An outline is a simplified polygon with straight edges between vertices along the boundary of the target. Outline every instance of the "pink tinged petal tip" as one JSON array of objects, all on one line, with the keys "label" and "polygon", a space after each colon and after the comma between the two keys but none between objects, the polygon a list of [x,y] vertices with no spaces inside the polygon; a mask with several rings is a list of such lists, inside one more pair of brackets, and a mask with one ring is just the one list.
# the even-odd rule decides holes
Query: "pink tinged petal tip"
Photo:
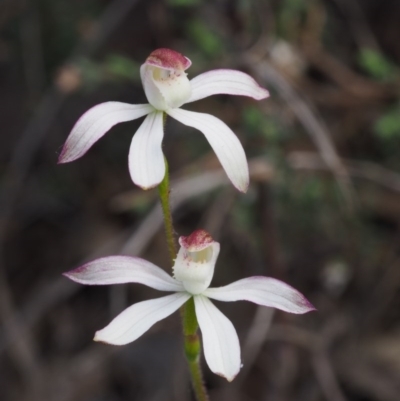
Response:
[{"label": "pink tinged petal tip", "polygon": [[170,315],[180,308],[190,297],[189,294],[181,292],[163,297],[138,303],[133,305],[125,310],[119,315],[106,327],[95,334],[94,341],[102,342],[115,345],[124,345],[134,341],[151,328],[154,324]]},{"label": "pink tinged petal tip", "polygon": [[217,288],[209,288],[202,293],[208,297],[216,300],[229,302],[243,300],[253,302],[259,305],[276,308],[290,313],[299,314],[303,314],[317,309],[298,291],[284,282],[269,277],[255,276],[240,280],[226,286]]},{"label": "pink tinged petal tip", "polygon": [[186,249],[187,251],[192,252],[200,251],[210,246],[215,242],[211,236],[208,232],[202,229],[198,229],[188,236],[180,236],[179,241],[180,246]]},{"label": "pink tinged petal tip", "polygon": [[246,156],[243,148],[239,140],[229,127],[219,119],[211,115],[179,109],[172,109],[166,111],[170,116],[185,125],[198,129],[204,134],[217,156],[228,177],[236,188],[242,192],[246,192],[249,184],[249,174]]},{"label": "pink tinged petal tip", "polygon": [[149,189],[155,187],[163,180],[165,173],[165,162],[162,150],[163,130],[163,112],[154,112],[148,115],[133,137],[129,152],[129,169],[132,181],[137,185],[143,189]]},{"label": "pink tinged petal tip", "polygon": [[218,375],[223,377],[230,381],[234,379],[239,372],[241,367],[240,346],[238,337],[235,329],[230,320],[215,307],[209,299],[201,295],[194,296],[196,314],[202,334],[205,359],[211,371]]},{"label": "pink tinged petal tip", "polygon": [[189,68],[192,64],[190,60],[186,57],[179,53],[173,50],[164,48],[160,48],[152,52],[146,60],[146,64],[154,66],[165,69],[178,70],[185,70]]},{"label": "pink tinged petal tip", "polygon": [[217,69],[199,75],[190,81],[192,92],[190,97],[187,103],[199,100],[209,96],[221,94],[245,96],[260,100],[267,98],[269,95],[269,91],[262,87],[250,76],[240,71],[225,69]]},{"label": "pink tinged petal tip", "polygon": [[109,256],[92,261],[63,274],[68,278],[78,283],[88,285],[107,285],[127,283],[139,283],[161,291],[184,291],[183,285],[157,266],[141,258],[125,256]]},{"label": "pink tinged petal tip", "polygon": [[84,155],[90,148],[97,141],[115,125],[119,123],[134,120],[148,114],[154,110],[153,107],[148,104],[133,105],[119,102],[106,102],[93,107],[84,114],[76,123],[67,139],[59,157],[58,163],[65,163],[74,161]]}]

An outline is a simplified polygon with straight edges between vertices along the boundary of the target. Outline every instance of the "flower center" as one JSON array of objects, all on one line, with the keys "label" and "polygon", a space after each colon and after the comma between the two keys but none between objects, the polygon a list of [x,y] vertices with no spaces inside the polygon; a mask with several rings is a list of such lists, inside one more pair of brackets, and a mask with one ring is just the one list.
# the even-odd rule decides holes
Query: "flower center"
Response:
[{"label": "flower center", "polygon": [[183,69],[169,68],[164,68],[145,63],[141,68],[141,74],[143,85],[148,101],[155,109],[163,111],[170,109],[181,107],[190,97],[191,93],[191,88],[189,80]]},{"label": "flower center", "polygon": [[206,263],[210,261],[212,257],[213,253],[213,250],[211,246],[199,251],[191,252],[187,251],[187,258],[196,263]]},{"label": "flower center", "polygon": [[197,251],[190,251],[182,246],[175,261],[174,269],[174,276],[177,280],[181,281],[186,291],[192,294],[201,294],[210,284],[214,271],[215,260],[214,260],[218,253],[214,248],[215,244]]}]

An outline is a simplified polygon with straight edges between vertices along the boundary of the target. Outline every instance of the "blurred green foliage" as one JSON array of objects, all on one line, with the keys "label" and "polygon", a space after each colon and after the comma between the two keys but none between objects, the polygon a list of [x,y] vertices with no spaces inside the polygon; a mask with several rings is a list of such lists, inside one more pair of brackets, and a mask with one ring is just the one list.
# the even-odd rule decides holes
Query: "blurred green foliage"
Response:
[{"label": "blurred green foliage", "polygon": [[84,88],[90,90],[95,90],[100,85],[107,81],[140,83],[140,64],[129,58],[121,55],[113,54],[108,54],[103,61],[95,61],[86,58],[82,58],[77,62],[82,75]]},{"label": "blurred green foliage", "polygon": [[381,53],[371,49],[365,48],[360,50],[358,58],[358,61],[360,65],[364,70],[367,73],[373,78],[379,81],[390,81],[396,78],[398,71],[397,67],[389,61],[387,57]]},{"label": "blurred green foliage", "polygon": [[388,140],[397,139],[397,141],[400,137],[400,107],[398,106],[390,110],[384,114],[376,121],[374,126],[374,130],[377,136],[384,140]]},{"label": "blurred green foliage", "polygon": [[36,3],[41,16],[41,27],[46,69],[50,75],[71,53],[73,49],[80,41],[85,33],[89,31],[91,26],[98,16],[102,11],[102,6],[98,1],[92,0],[76,2],[72,2],[68,0],[38,0]]},{"label": "blurred green foliage", "polygon": [[309,1],[306,2],[302,0],[284,0],[279,3],[280,5],[277,17],[277,32],[280,37],[287,39],[291,38],[298,33],[297,27],[300,20],[301,21],[310,5],[313,2]]},{"label": "blurred green foliage", "polygon": [[224,44],[222,40],[206,23],[199,19],[191,19],[187,25],[187,30],[190,37],[193,41],[195,45],[209,57],[215,57],[219,56],[223,53],[224,49]]},{"label": "blurred green foliage", "polygon": [[110,74],[114,77],[118,79],[124,79],[129,81],[138,82],[140,81],[140,64],[127,57],[120,55],[113,54],[109,54],[104,62],[103,67],[106,72]]},{"label": "blurred green foliage", "polygon": [[252,137],[261,135],[270,144],[276,144],[280,143],[285,140],[287,136],[284,131],[281,127],[278,121],[271,116],[265,116],[263,112],[256,106],[247,106],[243,111],[243,116],[244,126],[248,135]]}]

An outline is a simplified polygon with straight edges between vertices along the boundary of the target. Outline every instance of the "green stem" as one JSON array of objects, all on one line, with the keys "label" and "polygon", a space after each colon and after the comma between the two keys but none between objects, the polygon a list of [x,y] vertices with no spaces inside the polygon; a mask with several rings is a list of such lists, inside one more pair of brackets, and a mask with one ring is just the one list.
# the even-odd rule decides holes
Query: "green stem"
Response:
[{"label": "green stem", "polygon": [[208,401],[209,399],[203,380],[200,364],[201,342],[198,333],[198,325],[193,297],[186,302],[183,308],[182,316],[183,320],[184,342],[185,354],[188,361],[192,382],[194,392],[198,401]]},{"label": "green stem", "polygon": [[196,362],[190,362],[189,360],[189,369],[191,374],[193,387],[197,400],[198,401],[209,401],[209,399],[208,395],[204,386],[200,365],[198,361]]},{"label": "green stem", "polygon": [[[198,333],[198,325],[193,297],[192,296],[181,309],[181,313],[183,324],[184,344],[185,354],[188,361],[192,382],[193,388],[197,401],[208,401],[209,399],[203,380],[200,364],[201,343]],[[177,253],[169,198],[170,191],[169,186],[169,174],[167,161],[165,159],[166,173],[163,180],[158,187],[160,199],[162,207],[167,242],[172,263],[174,263]]]},{"label": "green stem", "polygon": [[177,254],[172,218],[171,210],[170,206],[170,202],[169,174],[168,164],[165,158],[165,164],[166,170],[165,175],[162,181],[158,187],[160,200],[162,208],[164,219],[165,230],[167,242],[171,260],[173,265]]}]

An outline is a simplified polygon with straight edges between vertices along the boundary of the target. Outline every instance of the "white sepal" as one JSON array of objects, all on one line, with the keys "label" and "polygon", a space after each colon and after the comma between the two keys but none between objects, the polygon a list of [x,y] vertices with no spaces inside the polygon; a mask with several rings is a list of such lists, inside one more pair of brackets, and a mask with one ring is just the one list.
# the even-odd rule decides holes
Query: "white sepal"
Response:
[{"label": "white sepal", "polygon": [[163,112],[155,111],[148,115],[133,137],[129,152],[129,169],[132,180],[134,183],[144,189],[153,188],[161,182],[165,174],[165,165],[164,156],[162,151],[163,129]]},{"label": "white sepal", "polygon": [[149,329],[157,322],[165,318],[173,313],[183,305],[190,297],[188,293],[181,292],[163,297],[138,303],[133,305],[125,310],[119,315],[107,326],[103,329],[96,332],[94,340],[115,345],[124,345],[137,339]]},{"label": "white sepal", "polygon": [[236,331],[230,320],[216,308],[208,298],[202,295],[194,296],[196,314],[202,335],[205,359],[211,371],[225,378],[229,381],[232,381],[238,373],[241,365],[240,350],[240,345]]},{"label": "white sepal", "polygon": [[276,308],[288,312],[296,314],[301,314],[309,312],[315,309],[311,303],[299,292],[287,284],[281,281],[272,278],[259,276],[255,276],[236,281],[224,287],[214,288],[209,288],[204,291],[204,295],[215,300],[232,302],[233,301],[246,300],[261,305]]},{"label": "white sepal", "polygon": [[78,283],[88,285],[106,285],[128,283],[139,283],[161,291],[184,291],[182,284],[173,278],[163,270],[152,263],[138,257],[122,256],[110,256],[97,259],[87,263],[71,271],[63,274],[68,278]]},{"label": "white sepal", "polygon": [[204,134],[217,156],[228,177],[236,188],[242,192],[246,192],[249,184],[249,174],[246,156],[243,148],[238,138],[227,125],[217,118],[211,115],[179,109],[167,110],[167,113],[173,118],[188,126],[198,129]]},{"label": "white sepal", "polygon": [[133,105],[119,102],[107,102],[95,106],[82,115],[73,128],[65,143],[59,158],[59,163],[65,163],[73,161],[84,155],[94,143],[98,140],[114,126],[119,123],[134,120],[152,112],[154,108],[148,104]]},{"label": "white sepal", "polygon": [[197,76],[190,81],[192,92],[190,97],[186,103],[192,102],[210,96],[218,94],[223,94],[245,96],[251,97],[257,100],[263,99],[269,96],[269,92],[263,88],[250,76],[240,71],[225,69],[218,69],[203,73]]}]

